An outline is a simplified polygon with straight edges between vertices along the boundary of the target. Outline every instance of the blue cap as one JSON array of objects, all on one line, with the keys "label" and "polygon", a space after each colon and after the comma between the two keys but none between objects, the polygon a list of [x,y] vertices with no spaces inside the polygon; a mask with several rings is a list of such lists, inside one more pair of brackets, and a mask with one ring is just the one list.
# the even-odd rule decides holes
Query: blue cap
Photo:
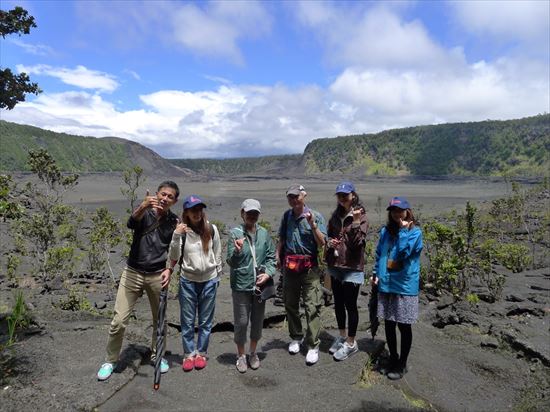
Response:
[{"label": "blue cap", "polygon": [[337,185],[335,193],[337,194],[339,193],[343,193],[348,194],[356,191],[355,187],[352,182],[344,181]]},{"label": "blue cap", "polygon": [[404,210],[407,209],[411,209],[411,207],[409,203],[406,198],[402,197],[393,197],[390,201],[389,206],[388,204],[387,210],[389,210],[394,207],[399,208]]},{"label": "blue cap", "polygon": [[183,203],[183,209],[185,210],[193,207],[197,205],[202,204],[206,209],[206,205],[202,199],[197,195],[191,195],[187,197],[186,197]]}]

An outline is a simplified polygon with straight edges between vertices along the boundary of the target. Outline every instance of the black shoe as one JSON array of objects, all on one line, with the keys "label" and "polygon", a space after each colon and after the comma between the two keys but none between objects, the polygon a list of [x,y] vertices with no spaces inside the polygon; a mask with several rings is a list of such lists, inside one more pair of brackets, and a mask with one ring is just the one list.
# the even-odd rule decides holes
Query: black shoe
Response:
[{"label": "black shoe", "polygon": [[387,374],[391,372],[398,367],[399,362],[398,359],[385,358],[381,359],[380,360],[377,369],[381,374],[386,376]]},{"label": "black shoe", "polygon": [[396,367],[387,374],[388,379],[393,380],[397,380],[402,379],[404,375],[408,372],[406,366],[399,365]]}]

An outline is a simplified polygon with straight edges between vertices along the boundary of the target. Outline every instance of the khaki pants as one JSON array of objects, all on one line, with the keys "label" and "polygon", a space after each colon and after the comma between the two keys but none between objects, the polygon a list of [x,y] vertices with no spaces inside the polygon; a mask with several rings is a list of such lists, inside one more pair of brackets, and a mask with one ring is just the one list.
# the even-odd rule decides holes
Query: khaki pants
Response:
[{"label": "khaki pants", "polygon": [[110,325],[106,362],[114,363],[118,361],[119,356],[121,349],[125,330],[128,324],[130,316],[138,298],[142,296],[144,289],[149,299],[153,320],[153,331],[151,343],[151,348],[152,354],[151,359],[154,360],[156,352],[156,334],[158,310],[159,304],[161,287],[160,272],[151,274],[144,274],[136,271],[130,268],[126,267],[123,272],[121,277],[116,299],[114,310],[114,316]]}]

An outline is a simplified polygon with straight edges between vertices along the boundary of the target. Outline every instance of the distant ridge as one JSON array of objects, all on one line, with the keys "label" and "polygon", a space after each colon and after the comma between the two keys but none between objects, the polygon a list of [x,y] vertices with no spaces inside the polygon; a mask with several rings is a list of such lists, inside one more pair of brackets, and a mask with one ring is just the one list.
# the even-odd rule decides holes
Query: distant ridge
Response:
[{"label": "distant ridge", "polygon": [[385,131],[375,134],[368,134],[312,140],[304,150],[303,163],[306,174],[335,173],[367,175],[419,175],[438,176],[443,175],[466,176],[548,176],[550,169],[550,114],[543,114],[516,120],[471,122],[412,127]]},{"label": "distant ridge", "polygon": [[202,174],[227,176],[236,175],[255,175],[294,176],[298,175],[319,176],[356,175],[360,177],[377,175],[382,176],[402,176],[413,175],[436,176],[548,176],[550,168],[550,114],[544,114],[516,120],[471,122],[421,126],[390,130],[377,133],[317,139],[310,142],[302,155],[287,155],[231,159],[171,159],[173,163]]},{"label": "distant ridge", "polygon": [[56,161],[61,170],[69,172],[119,172],[138,165],[143,168],[146,175],[153,175],[177,176],[193,173],[177,167],[150,149],[138,143],[115,137],[107,137],[101,138],[77,136],[63,133],[59,133],[27,125],[22,125],[0,120],[0,171],[28,171],[27,160],[29,150],[43,148],[47,150]]},{"label": "distant ridge", "polygon": [[302,159],[302,154],[293,154],[289,155],[279,155],[222,159],[169,159],[172,163],[178,166],[189,169],[198,173],[206,175],[228,176],[229,175],[271,175],[275,176],[280,175],[299,174],[303,174]]},{"label": "distant ridge", "polygon": [[356,175],[360,177],[373,175],[390,176],[422,175],[429,176],[548,176],[550,168],[550,113],[514,120],[454,123],[412,127],[384,131],[379,133],[315,139],[307,145],[303,154],[266,156],[249,158],[213,159],[165,159],[143,145],[116,137],[97,138],[77,136],[53,132],[30,126],[0,121],[0,171],[27,171],[27,150],[40,147],[47,149],[63,170],[78,172],[101,172],[120,171],[139,164],[147,174],[171,176],[198,174],[208,176],[246,176],[271,177]]}]

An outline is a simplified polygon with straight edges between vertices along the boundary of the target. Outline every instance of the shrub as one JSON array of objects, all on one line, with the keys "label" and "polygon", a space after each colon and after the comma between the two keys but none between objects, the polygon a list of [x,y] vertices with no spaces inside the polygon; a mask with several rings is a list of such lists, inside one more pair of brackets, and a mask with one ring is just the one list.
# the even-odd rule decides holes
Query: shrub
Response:
[{"label": "shrub", "polygon": [[60,309],[70,311],[83,311],[92,313],[97,315],[97,310],[93,307],[88,299],[81,293],[74,288],[69,291],[69,295],[64,299],[60,300],[57,305]]},{"label": "shrub", "polygon": [[495,256],[498,262],[515,273],[523,271],[526,268],[531,265],[532,259],[529,253],[529,248],[525,246],[516,244],[499,244],[495,251]]},{"label": "shrub", "polygon": [[9,254],[7,260],[7,275],[8,279],[13,279],[16,277],[16,273],[19,266],[21,262],[21,257],[15,254]]},{"label": "shrub", "polygon": [[219,220],[211,220],[210,222],[217,227],[220,234],[225,233],[227,229],[227,227],[225,223]]},{"label": "shrub", "polygon": [[466,295],[466,301],[471,304],[474,305],[478,303],[479,303],[480,300],[477,294],[473,293],[471,293]]}]

